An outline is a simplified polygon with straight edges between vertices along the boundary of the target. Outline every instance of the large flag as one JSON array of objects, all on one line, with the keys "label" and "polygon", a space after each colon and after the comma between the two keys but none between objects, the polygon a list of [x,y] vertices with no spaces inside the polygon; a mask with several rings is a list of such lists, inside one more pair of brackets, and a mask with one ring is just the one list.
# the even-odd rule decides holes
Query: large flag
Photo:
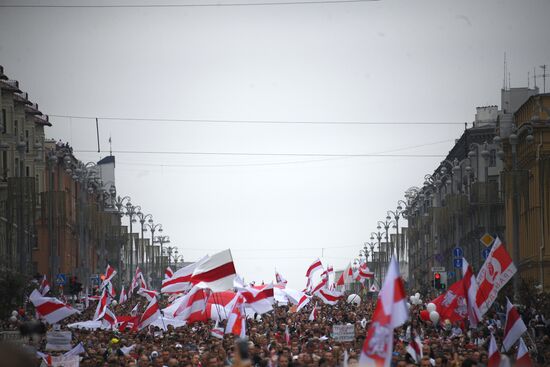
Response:
[{"label": "large flag", "polygon": [[332,291],[327,288],[321,288],[314,294],[323,301],[323,303],[330,305],[336,305],[339,300],[343,297],[343,293],[335,290]]},{"label": "large flag", "polygon": [[213,255],[202,263],[198,264],[194,270],[190,281],[196,286],[200,288],[208,288],[215,292],[224,291],[233,288],[233,280],[235,277],[236,273],[230,249],[229,249]]},{"label": "large flag", "polygon": [[321,260],[317,258],[308,268],[306,272],[306,276],[307,278],[311,278],[314,273],[319,270],[323,269],[322,265]]},{"label": "large flag", "polygon": [[476,296],[478,289],[478,285],[472,268],[463,257],[463,265],[462,269],[463,273],[463,284],[464,290],[466,297],[467,303],[468,317],[470,324],[474,327],[476,327],[478,322],[481,318],[479,310],[476,303]]},{"label": "large flag", "polygon": [[146,298],[149,302],[150,301],[158,296],[158,292],[156,291],[143,288],[140,288],[137,293],[137,294],[142,296]]},{"label": "large flag", "polygon": [[45,274],[44,274],[39,287],[39,292],[40,292],[42,296],[44,296],[49,292],[50,288],[50,286],[47,280],[47,278]]},{"label": "large flag", "polygon": [[500,367],[501,357],[497,347],[496,341],[493,334],[491,334],[491,336],[488,354],[489,352],[488,361],[488,367]]},{"label": "large flag", "polygon": [[192,288],[191,278],[195,269],[198,265],[203,263],[210,258],[209,256],[205,256],[198,261],[187,266],[183,267],[179,269],[169,278],[163,280],[162,284],[161,293],[182,293],[188,291]]},{"label": "large flag", "polygon": [[507,308],[506,321],[504,331],[504,335],[503,344],[505,351],[509,351],[516,342],[527,330],[526,326],[519,314],[517,310],[507,298]]},{"label": "large flag", "polygon": [[448,290],[444,293],[432,301],[436,306],[437,311],[440,315],[440,319],[443,320],[449,319],[453,323],[465,319],[468,315],[468,311],[465,288],[464,289],[463,278],[450,286]]},{"label": "large flag", "polygon": [[56,298],[42,296],[39,292],[35,289],[28,298],[33,304],[39,316],[47,322],[52,324],[56,323],[65,318],[79,312],[79,311],[67,305]]},{"label": "large flag", "polygon": [[476,297],[476,303],[480,317],[486,313],[497,297],[499,291],[513,276],[518,271],[506,249],[498,237],[497,237],[485,262],[481,268],[477,276],[478,291]]},{"label": "large flag", "polygon": [[515,366],[518,367],[530,367],[534,365],[532,360],[531,359],[528,349],[525,344],[522,337],[520,340],[519,346],[517,351],[516,362]]},{"label": "large flag", "polygon": [[241,293],[247,305],[254,310],[257,314],[263,314],[269,312],[273,310],[274,294],[274,288],[272,284],[264,286],[259,289],[256,289],[251,287],[237,288]]},{"label": "large flag", "polygon": [[392,256],[384,282],[383,286],[379,294],[377,303],[367,335],[361,352],[360,363],[361,366],[386,367],[390,366],[392,357],[394,329],[404,324],[409,316],[405,291],[398,264],[394,256]]},{"label": "large flag", "polygon": [[320,282],[313,288],[312,293],[313,294],[317,293],[317,292],[323,288],[327,288],[328,277],[323,277]]},{"label": "large flag", "polygon": [[187,294],[176,299],[173,303],[163,310],[164,314],[171,317],[186,320],[190,323],[198,321],[206,321],[207,317],[206,313],[207,301],[211,292],[205,289],[193,287]]},{"label": "large flag", "polygon": [[146,309],[144,313],[141,316],[139,323],[139,330],[140,330],[146,327],[160,318],[161,316],[160,310],[157,301],[156,297],[153,297]]}]

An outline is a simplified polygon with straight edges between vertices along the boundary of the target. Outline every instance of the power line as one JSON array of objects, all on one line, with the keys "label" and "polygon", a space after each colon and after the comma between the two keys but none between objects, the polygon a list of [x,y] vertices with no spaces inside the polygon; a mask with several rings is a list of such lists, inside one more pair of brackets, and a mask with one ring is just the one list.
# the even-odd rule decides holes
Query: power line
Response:
[{"label": "power line", "polygon": [[[233,156],[291,156],[314,157],[404,157],[427,158],[437,158],[446,157],[446,155],[440,154],[371,154],[367,153],[351,154],[314,153],[264,153],[242,152],[203,152],[181,151],[149,151],[127,150],[112,151],[116,154],[149,154],[182,155],[210,155]],[[97,150],[75,150],[75,152],[84,153],[97,153]],[[101,153],[108,153],[108,151],[102,150]]]},{"label": "power line", "polygon": [[0,8],[73,8],[71,9],[80,8],[174,8],[197,7],[234,7],[257,6],[275,6],[298,5],[306,5],[325,4],[329,5],[336,4],[376,2],[380,0],[313,0],[311,1],[289,1],[247,2],[217,3],[202,3],[180,4],[104,4],[106,5],[98,4],[70,5],[52,4],[4,4],[0,5]]},{"label": "power line", "polygon": [[100,117],[70,115],[52,114],[48,114],[52,117],[78,119],[84,119],[95,120],[96,118],[100,120],[121,121],[157,122],[172,122],[195,123],[250,124],[278,124],[282,125],[289,124],[318,125],[464,125],[464,122],[434,121],[436,122],[418,121],[409,122],[403,121],[388,121],[384,122],[380,121],[302,121],[276,120],[243,120],[221,119],[180,119],[158,118],[123,117],[112,117],[108,116]]}]

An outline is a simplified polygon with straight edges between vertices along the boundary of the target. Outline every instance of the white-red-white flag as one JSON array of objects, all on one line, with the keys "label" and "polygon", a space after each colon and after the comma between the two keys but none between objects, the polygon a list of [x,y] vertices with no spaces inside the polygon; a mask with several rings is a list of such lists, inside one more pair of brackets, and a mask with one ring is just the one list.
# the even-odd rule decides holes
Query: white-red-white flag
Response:
[{"label": "white-red-white flag", "polygon": [[497,297],[499,291],[513,276],[518,271],[506,249],[498,237],[497,237],[485,262],[478,273],[477,278],[478,290],[476,296],[476,304],[479,311],[479,317],[483,316],[489,309]]},{"label": "white-red-white flag", "polygon": [[170,266],[168,266],[165,270],[165,271],[164,275],[165,279],[171,279],[174,274],[174,273]]},{"label": "white-red-white flag", "polygon": [[504,332],[503,346],[505,351],[509,351],[516,342],[527,330],[527,328],[520,315],[516,308],[513,305],[507,297],[507,311]]},{"label": "white-red-white flag", "polygon": [[108,264],[105,273],[105,277],[102,284],[102,287],[104,287],[108,284],[106,283],[110,283],[112,278],[117,274],[116,270]]},{"label": "white-red-white flag", "polygon": [[491,337],[489,346],[488,367],[499,367],[500,365],[501,360],[501,356],[497,346],[496,341],[493,334],[491,334]]},{"label": "white-red-white flag", "polygon": [[517,352],[515,367],[530,367],[534,365],[527,347],[523,340],[523,338],[520,338],[519,346]]},{"label": "white-red-white flag", "polygon": [[412,357],[415,362],[416,363],[420,363],[420,361],[423,357],[422,344],[421,340],[418,335],[415,334],[411,339],[406,348],[407,353]]},{"label": "white-red-white flag", "polygon": [[42,296],[44,296],[49,292],[50,288],[49,281],[48,283],[47,278],[45,274],[44,274],[39,287],[39,292],[40,292]]},{"label": "white-red-white flag", "polygon": [[297,306],[296,312],[298,312],[299,311],[309,303],[311,299],[311,297],[304,293],[299,300]]},{"label": "white-red-white flag", "polygon": [[347,267],[344,270],[336,283],[337,286],[343,286],[347,284],[353,283],[354,280],[353,275],[353,270],[352,265],[350,262]]},{"label": "white-red-white flag", "polygon": [[321,288],[314,294],[323,301],[323,303],[330,305],[334,305],[338,303],[339,300],[343,297],[343,293],[335,290],[332,291],[327,288]]},{"label": "white-red-white flag", "polygon": [[257,289],[252,287],[237,288],[241,293],[245,301],[246,305],[254,310],[257,314],[263,314],[269,312],[273,310],[274,296],[274,288],[272,283],[268,285],[262,286]]},{"label": "white-red-white flag", "polygon": [[33,304],[40,318],[41,318],[50,324],[54,324],[67,317],[79,312],[79,311],[67,305],[61,301],[56,298],[50,297],[44,297],[35,289],[28,298]]},{"label": "white-red-white flag", "polygon": [[242,338],[246,337],[246,316],[244,311],[243,302],[244,300],[240,293],[237,293],[234,298],[228,306],[232,308],[229,315],[225,331],[226,335],[230,333],[238,336]]},{"label": "white-red-white flag", "polygon": [[117,318],[113,311],[106,307],[105,312],[103,316],[102,321],[103,324],[112,328],[114,328],[116,326],[117,322]]},{"label": "white-red-white flag", "polygon": [[288,325],[286,325],[285,330],[285,340],[287,345],[290,345],[291,339],[289,330]]},{"label": "white-red-white flag", "polygon": [[198,261],[194,263],[188,265],[179,269],[173,273],[172,277],[163,280],[162,285],[161,292],[164,293],[174,294],[175,293],[183,293],[189,291],[192,287],[191,278],[196,267],[204,262],[209,259],[209,256],[205,256]]},{"label": "white-red-white flag", "polygon": [[211,330],[211,336],[216,338],[219,339],[223,339],[224,337],[224,329],[220,327],[216,326]]},{"label": "white-red-white flag", "polygon": [[126,292],[124,288],[124,286],[122,286],[122,287],[119,299],[119,304],[121,304],[127,301],[127,296]]},{"label": "white-red-white flag", "polygon": [[161,316],[160,310],[158,304],[156,297],[153,297],[147,307],[145,311],[141,316],[138,328],[140,330],[146,327],[160,318]]},{"label": "white-red-white flag", "polygon": [[287,282],[287,280],[276,270],[275,272],[276,284],[282,286],[286,286]]},{"label": "white-red-white flag", "polygon": [[158,296],[158,292],[156,291],[143,288],[140,288],[137,293],[137,294],[142,296],[146,298],[149,302],[150,301]]},{"label": "white-red-white flag", "polygon": [[313,321],[317,319],[318,318],[318,314],[317,305],[315,304],[308,318],[309,321]]},{"label": "white-red-white flag", "polygon": [[384,282],[383,286],[378,296],[378,300],[366,338],[361,352],[360,363],[361,366],[390,366],[393,347],[393,339],[394,329],[404,324],[409,316],[404,286],[396,259],[392,256]]},{"label": "white-red-white flag", "polygon": [[94,319],[96,321],[101,319],[104,315],[107,307],[110,303],[110,296],[106,289],[103,289],[103,290],[95,310]]},{"label": "white-red-white flag", "polygon": [[308,268],[306,272],[306,276],[307,278],[311,278],[314,273],[319,270],[322,270],[323,268],[322,264],[320,259],[317,258]]},{"label": "white-red-white flag", "polygon": [[208,297],[209,297],[211,293],[208,289],[204,289],[196,287],[193,287],[187,294],[181,297],[174,302],[174,306],[170,306],[165,309],[165,315],[170,314],[175,318],[183,320],[187,320],[188,324],[195,322],[207,320],[206,310]]},{"label": "white-red-white flag", "polygon": [[136,270],[133,278],[131,284],[129,292],[133,292],[135,288],[147,288],[147,284],[146,283],[143,275],[139,267],[136,267]]},{"label": "white-red-white flag", "polygon": [[236,273],[230,249],[229,249],[213,255],[194,269],[191,281],[194,285],[200,288],[208,288],[215,292],[221,292],[233,288],[233,280],[235,277]]},{"label": "white-red-white flag", "polygon": [[359,266],[358,271],[358,281],[361,281],[359,282],[364,283],[366,279],[373,279],[374,277],[374,273],[370,271],[366,263],[363,263]]},{"label": "white-red-white flag", "polygon": [[466,297],[467,306],[468,312],[468,319],[472,327],[476,327],[478,323],[481,318],[480,312],[477,306],[476,301],[476,297],[478,289],[477,281],[472,268],[464,258],[462,260],[463,282],[464,290]]},{"label": "white-red-white flag", "polygon": [[312,293],[313,294],[317,293],[320,290],[327,287],[328,278],[327,277],[323,277],[320,282],[313,288]]}]

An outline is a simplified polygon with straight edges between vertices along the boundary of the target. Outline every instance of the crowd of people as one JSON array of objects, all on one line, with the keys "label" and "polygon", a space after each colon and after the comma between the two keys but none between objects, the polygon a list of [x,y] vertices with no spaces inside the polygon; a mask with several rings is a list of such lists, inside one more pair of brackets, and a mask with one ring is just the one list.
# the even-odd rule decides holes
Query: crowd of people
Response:
[{"label": "crowd of people", "polygon": [[[149,327],[138,332],[133,331],[72,329],[73,345],[82,342],[85,352],[81,354],[80,366],[137,366],[141,367],[184,366],[268,366],[272,367],[357,366],[365,338],[376,303],[375,299],[363,295],[360,304],[350,303],[344,298],[336,305],[332,306],[313,301],[299,312],[294,312],[294,307],[287,305],[274,306],[274,310],[262,315],[248,318],[246,322],[246,342],[238,342],[237,337],[227,333],[221,340],[210,333],[215,325],[214,321],[196,323],[176,328],[168,325],[166,331],[156,327]],[[491,332],[496,336],[499,346],[502,338],[504,321],[501,306],[497,302],[476,329],[470,329],[464,324],[442,322],[437,325],[421,319],[420,312],[425,305],[410,305],[410,321],[395,330],[392,366],[404,367],[415,366],[455,367],[462,366],[488,366],[488,345]],[[528,335],[524,337],[530,348],[535,366],[550,366],[550,330],[543,311],[548,309],[529,306],[521,309],[522,316],[529,327]],[[17,320],[3,321],[1,327],[5,330],[14,329],[34,318],[32,304],[18,311]],[[332,327],[337,324],[354,325],[355,338],[348,342],[337,342],[332,336]],[[116,315],[129,315],[138,302],[142,311],[148,302],[140,295],[133,295],[128,301],[113,308]],[[89,307],[81,313],[69,317],[60,322],[64,331],[69,323],[92,319],[95,309],[95,303],[91,302]],[[413,335],[418,335],[422,342],[422,357],[415,361],[406,348]],[[515,350],[502,358],[508,360],[510,367],[514,365]],[[34,344],[35,350],[44,351],[45,341]],[[311,309],[316,305],[318,311],[314,320],[310,320]],[[548,298],[540,298],[540,307],[548,305]],[[32,362],[37,366],[43,362],[39,357]],[[165,307],[168,301],[161,298],[160,303]]]}]

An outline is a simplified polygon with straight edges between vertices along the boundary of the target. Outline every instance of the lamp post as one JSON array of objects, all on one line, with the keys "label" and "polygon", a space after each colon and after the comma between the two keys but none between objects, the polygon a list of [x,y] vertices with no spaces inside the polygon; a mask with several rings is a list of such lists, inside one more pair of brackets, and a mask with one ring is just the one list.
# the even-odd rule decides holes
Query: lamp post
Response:
[{"label": "lamp post", "polygon": [[378,278],[380,282],[381,285],[382,283],[382,268],[383,264],[382,257],[381,244],[381,240],[383,235],[380,231],[380,226],[377,227],[378,231],[379,232],[372,232],[371,235],[370,239],[372,242],[376,238],[378,242],[378,274]]},{"label": "lamp post", "polygon": [[[520,200],[517,180],[519,172],[518,165],[518,159],[517,146],[522,135],[526,132],[525,141],[529,144],[533,143],[534,139],[533,134],[533,129],[530,123],[527,123],[522,125],[519,129],[514,125],[512,132],[508,138],[508,142],[511,148],[512,168],[513,181],[512,185],[513,221],[513,231],[512,235],[513,249],[513,258],[519,271],[513,278],[513,284],[514,298],[516,302],[519,302],[519,275],[521,272],[520,260],[519,214]],[[492,141],[499,146],[498,157],[502,159],[505,155],[502,149],[502,138],[496,136]],[[541,285],[543,280],[543,272],[541,268]]]},{"label": "lamp post", "polygon": [[[164,252],[163,245],[171,242],[169,236],[165,236],[163,235],[161,236],[157,236],[155,240],[153,241],[160,244],[160,251],[159,270],[159,274],[161,274],[164,269],[163,258],[164,260]],[[170,256],[172,249],[172,247],[168,247],[167,250],[169,250],[169,256]]]},{"label": "lamp post", "polygon": [[143,214],[141,211],[137,213],[137,217],[138,217],[140,222],[141,236],[141,242],[139,247],[140,249],[141,257],[141,262],[144,269],[145,274],[148,274],[148,268],[147,263],[148,259],[146,259],[145,248],[144,235],[145,227],[145,223],[150,220],[152,224],[152,215],[150,214]]},{"label": "lamp post", "polygon": [[[385,257],[386,263],[388,263],[390,259],[391,256],[393,256],[393,248],[392,244],[390,244],[389,234],[389,230],[390,226],[394,225],[395,223],[388,214],[384,221],[378,221],[378,224],[377,229],[379,230],[381,229],[380,225],[384,228],[385,232],[386,244],[386,253]],[[387,247],[390,247],[391,250],[390,257],[388,257],[388,252]]]},{"label": "lamp post", "polygon": [[399,265],[400,259],[400,248],[399,227],[399,220],[402,215],[403,212],[404,211],[398,200],[397,206],[395,211],[389,210],[388,210],[387,214],[387,218],[389,218],[393,217],[393,220],[395,224],[396,232],[396,251],[397,261]]},{"label": "lamp post", "polygon": [[150,258],[151,264],[151,272],[153,276],[154,278],[156,274],[155,263],[154,246],[155,240],[154,242],[155,233],[156,231],[161,232],[163,231],[162,226],[163,225],[159,223],[155,224],[152,219],[147,220],[149,221],[145,225],[146,229],[145,230],[149,229],[151,233],[151,239],[150,250],[148,256]]},{"label": "lamp post", "polygon": [[[141,212],[141,206],[135,206],[128,200],[126,203],[126,210],[125,215],[129,216],[129,254],[130,262],[129,277],[130,280],[134,273],[134,241],[132,224],[136,221],[135,217]],[[138,259],[135,260],[138,262]]]}]

